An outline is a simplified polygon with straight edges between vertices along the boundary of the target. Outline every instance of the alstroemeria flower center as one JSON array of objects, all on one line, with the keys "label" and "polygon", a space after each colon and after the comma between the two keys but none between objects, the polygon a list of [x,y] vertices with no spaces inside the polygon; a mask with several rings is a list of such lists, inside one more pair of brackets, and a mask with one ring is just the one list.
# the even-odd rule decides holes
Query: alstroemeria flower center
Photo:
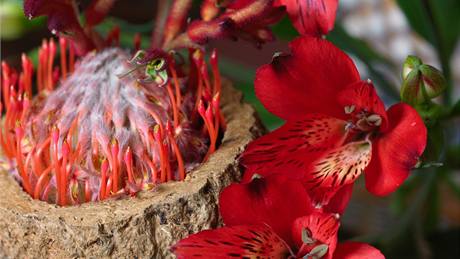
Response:
[{"label": "alstroemeria flower center", "polygon": [[350,115],[350,122],[349,127],[362,132],[371,132],[379,130],[380,125],[381,127],[382,122],[382,118],[380,115],[371,113],[365,110],[363,110],[357,113],[355,113],[355,107],[356,106],[353,105],[349,106],[345,106],[344,109],[345,113]]}]

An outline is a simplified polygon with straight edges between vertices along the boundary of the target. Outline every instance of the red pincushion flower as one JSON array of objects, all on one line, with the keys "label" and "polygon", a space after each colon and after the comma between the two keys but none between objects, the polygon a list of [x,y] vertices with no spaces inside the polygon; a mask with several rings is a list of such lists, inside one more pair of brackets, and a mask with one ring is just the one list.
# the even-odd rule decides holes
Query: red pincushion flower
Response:
[{"label": "red pincushion flower", "polygon": [[[219,107],[221,90],[221,82],[217,61],[217,54],[214,50],[210,59],[212,74],[208,70],[203,51],[190,48],[190,63],[187,67],[172,50],[155,44],[147,51],[139,50],[141,40],[139,34],[134,39],[134,51],[119,48],[120,29],[116,27],[104,38],[92,28],[105,18],[114,0],[91,0],[85,11],[85,24],[80,24],[76,0],[25,0],[24,11],[29,18],[44,15],[48,15],[48,27],[60,37],[58,45],[53,39],[44,41],[38,52],[39,61],[35,71],[31,60],[24,54],[22,58],[22,71],[18,72],[2,61],[0,101],[0,115],[5,111],[4,119],[0,117],[0,170],[9,172],[33,198],[55,203],[64,206],[134,194],[141,190],[150,190],[157,184],[173,180],[183,180],[187,174],[202,161],[206,161],[218,146],[218,139],[225,127],[225,121]],[[166,32],[154,30],[153,36],[161,41],[172,32],[168,26]],[[171,25],[177,24],[183,17],[170,14]],[[60,66],[55,66],[56,55],[60,61]],[[76,57],[76,49],[81,57]],[[39,93],[33,98],[33,92]]]},{"label": "red pincushion flower", "polygon": [[233,184],[224,190],[220,197],[220,209],[226,227],[215,230],[207,230],[191,236],[177,243],[172,249],[178,258],[204,257],[209,258],[229,258],[233,257],[262,258],[304,258],[307,254],[311,258],[354,258],[383,258],[382,254],[376,249],[366,244],[346,242],[342,244],[337,244],[337,233],[339,226],[337,214],[324,211],[312,207],[308,194],[300,182],[289,178],[282,173],[264,178],[254,178],[251,182],[244,184]]},{"label": "red pincushion flower", "polygon": [[[292,54],[276,56],[271,64],[265,65],[258,69],[255,82],[255,88],[257,96],[269,111],[286,120],[285,125],[269,134],[251,143],[242,157],[243,164],[253,172],[264,175],[278,172],[290,174],[294,178],[302,179],[310,191],[315,203],[326,204],[333,193],[343,186],[353,183],[359,175],[365,171],[366,188],[375,195],[386,195],[398,188],[407,177],[411,168],[416,164],[425,147],[427,134],[425,125],[415,109],[403,103],[395,104],[386,111],[383,103],[377,95],[371,82],[360,81],[358,71],[349,57],[326,40],[304,36],[292,42],[290,46]],[[252,174],[246,174],[245,179],[250,179]]]}]

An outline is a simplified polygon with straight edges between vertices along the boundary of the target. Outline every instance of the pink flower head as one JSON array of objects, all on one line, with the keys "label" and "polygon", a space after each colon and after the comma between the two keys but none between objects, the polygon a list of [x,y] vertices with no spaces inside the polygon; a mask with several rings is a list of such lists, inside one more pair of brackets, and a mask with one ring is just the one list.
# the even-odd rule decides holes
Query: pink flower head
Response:
[{"label": "pink flower head", "polygon": [[[256,75],[255,86],[257,96],[268,110],[286,121],[283,126],[251,143],[242,157],[242,163],[252,171],[264,175],[279,172],[301,180],[309,188],[315,203],[323,205],[328,202],[332,194],[343,186],[351,184],[365,171],[366,188],[375,195],[388,195],[399,187],[417,162],[425,147],[427,135],[426,127],[415,109],[404,103],[395,104],[386,110],[370,81],[361,81],[355,66],[349,57],[326,40],[304,36],[290,43],[291,54],[278,56],[273,59],[272,63],[259,68]],[[244,179],[250,179],[251,175],[247,174]]]},{"label": "pink flower head", "polygon": [[230,258],[234,257],[243,258],[302,258],[308,255],[312,258],[350,258],[344,256],[368,256],[366,258],[383,258],[382,254],[376,249],[366,244],[360,243],[349,243],[337,244],[337,233],[340,223],[336,214],[313,208],[308,195],[302,184],[298,181],[292,180],[282,173],[264,178],[255,177],[251,182],[242,184],[232,184],[221,193],[220,200],[220,211],[226,226],[215,230],[208,230],[192,235],[176,244],[172,249],[178,258],[193,258],[197,257],[216,258]]}]

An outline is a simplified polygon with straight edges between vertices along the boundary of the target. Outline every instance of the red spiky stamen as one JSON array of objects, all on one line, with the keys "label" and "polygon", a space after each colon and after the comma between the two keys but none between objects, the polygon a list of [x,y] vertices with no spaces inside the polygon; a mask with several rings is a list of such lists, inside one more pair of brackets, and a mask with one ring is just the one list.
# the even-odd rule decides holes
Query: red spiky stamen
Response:
[{"label": "red spiky stamen", "polygon": [[194,111],[198,111],[199,107],[199,103],[201,102],[203,91],[203,79],[200,72],[202,64],[204,63],[203,58],[203,53],[199,50],[195,50],[193,53],[192,58],[195,66],[197,70],[197,75],[196,75],[198,80],[197,87],[196,86],[195,104]]},{"label": "red spiky stamen", "polygon": [[135,53],[136,52],[141,49],[141,44],[142,40],[141,35],[140,33],[136,33],[134,36],[133,43]]},{"label": "red spiky stamen", "polygon": [[128,179],[129,183],[136,184],[133,169],[133,157],[132,152],[130,147],[128,147],[126,151],[124,156],[124,160],[128,174]]},{"label": "red spiky stamen", "polygon": [[213,95],[214,95],[221,92],[221,78],[220,73],[218,67],[218,57],[217,50],[214,48],[212,51],[210,58],[210,62],[214,79],[213,86]]},{"label": "red spiky stamen", "polygon": [[50,39],[48,45],[47,61],[47,65],[46,72],[47,70],[46,77],[46,88],[50,91],[54,89],[53,70],[53,65],[54,59],[56,52],[56,46],[53,39]]},{"label": "red spiky stamen", "polygon": [[192,5],[192,0],[174,0],[173,4],[169,11],[168,17],[165,24],[163,40],[163,45],[167,44],[174,39],[184,26],[187,18],[187,15]]},{"label": "red spiky stamen", "polygon": [[[92,70],[97,64],[111,62],[114,56],[122,61],[125,53],[118,50],[109,50],[116,53],[97,63],[81,63],[75,72],[75,54],[73,44],[65,39],[59,39],[59,68],[53,67],[57,47],[53,40],[44,40],[39,51],[39,63],[37,67],[37,85],[40,97],[31,100],[33,69],[32,61],[26,56],[22,55],[22,72],[18,73],[2,62],[2,95],[0,101],[0,112],[5,111],[5,118],[1,120],[0,141],[2,152],[10,162],[10,172],[17,175],[26,191],[35,198],[57,203],[61,206],[71,205],[94,200],[103,200],[110,197],[119,197],[120,193],[133,194],[139,190],[151,189],[155,184],[177,179],[184,180],[187,172],[199,160],[215,151],[221,125],[220,118],[216,117],[221,93],[215,93],[216,89],[220,89],[220,77],[214,63],[211,78],[201,50],[193,50],[196,70],[192,69],[187,73],[173,61],[167,64],[169,79],[164,88],[153,85],[143,85],[136,80],[140,71],[134,71],[132,75],[119,79],[122,86],[107,99],[89,101],[93,95],[85,95],[89,91],[101,89],[83,85],[93,81],[85,79],[85,72],[91,75],[108,74]],[[190,121],[192,114],[197,113],[200,100],[204,102],[203,112],[204,136],[200,131],[202,123],[200,117]],[[102,115],[99,124],[88,125],[89,114],[97,115],[100,110]],[[136,107],[125,111],[117,105],[121,99]],[[75,101],[73,96],[75,91],[81,91],[82,97]],[[111,79],[93,82],[101,87],[103,83]],[[122,62],[116,61],[114,67],[124,66]],[[129,98],[120,96],[120,91],[125,91]],[[97,59],[97,53],[84,59]],[[209,151],[202,149],[209,140]],[[56,89],[58,79],[62,85]],[[111,136],[110,129],[117,134]],[[103,106],[97,107],[100,102]]]},{"label": "red spiky stamen", "polygon": [[153,133],[155,142],[156,142],[158,148],[158,152],[160,156],[160,165],[161,171],[160,178],[160,182],[166,182],[170,177],[170,173],[169,158],[167,152],[165,148],[163,135],[162,130],[161,130],[159,125],[156,125]]},{"label": "red spiky stamen", "polygon": [[171,58],[171,61],[169,65],[170,72],[173,78],[173,82],[175,87],[176,99],[176,103],[177,107],[181,107],[182,101],[180,86],[178,79],[177,72],[175,68],[175,62],[174,58]]},{"label": "red spiky stamen", "polygon": [[171,143],[173,150],[174,154],[175,154],[178,165],[178,171],[180,181],[185,179],[185,170],[183,158],[180,150],[178,146],[174,137],[174,133],[172,128],[169,123],[167,123],[166,128],[166,129],[168,136],[169,142]]},{"label": "red spiky stamen", "polygon": [[117,193],[119,189],[119,180],[120,176],[119,167],[119,159],[118,161],[119,147],[117,139],[113,139],[111,145],[111,160],[108,161],[112,161],[111,167],[112,171],[112,183],[113,183],[112,187],[112,191],[113,193]]},{"label": "red spiky stamen", "polygon": [[29,58],[24,53],[21,55],[22,67],[23,72],[21,73],[21,77],[24,91],[26,92],[29,97],[32,96],[32,83],[33,69],[33,65],[31,59]]},{"label": "red spiky stamen", "polygon": [[67,40],[64,38],[60,38],[59,41],[60,49],[61,69],[62,77],[63,79],[67,77],[67,52],[66,54],[67,46]]},{"label": "red spiky stamen", "polygon": [[172,105],[173,114],[174,126],[176,129],[179,125],[179,113],[176,99],[173,92],[172,87],[170,82],[169,81],[166,85],[167,91],[170,99],[171,107]]},{"label": "red spiky stamen", "polygon": [[92,200],[91,197],[92,195],[89,181],[87,179],[84,184],[85,184],[85,202],[88,202]]},{"label": "red spiky stamen", "polygon": [[30,194],[32,194],[32,187],[24,165],[23,160],[22,142],[24,135],[24,130],[20,122],[17,122],[17,125],[15,129],[16,143],[16,153],[17,167],[23,182],[24,189]]},{"label": "red spiky stamen", "polygon": [[104,159],[101,164],[101,180],[99,192],[99,199],[102,200],[105,198],[105,194],[107,189],[107,178],[109,166],[109,161],[108,163],[107,159]]},{"label": "red spiky stamen", "polygon": [[118,26],[114,26],[109,33],[106,39],[106,45],[109,46],[119,46],[120,44],[120,27]]},{"label": "red spiky stamen", "polygon": [[74,72],[75,68],[75,47],[73,43],[70,43],[69,46],[69,71],[70,73]]}]

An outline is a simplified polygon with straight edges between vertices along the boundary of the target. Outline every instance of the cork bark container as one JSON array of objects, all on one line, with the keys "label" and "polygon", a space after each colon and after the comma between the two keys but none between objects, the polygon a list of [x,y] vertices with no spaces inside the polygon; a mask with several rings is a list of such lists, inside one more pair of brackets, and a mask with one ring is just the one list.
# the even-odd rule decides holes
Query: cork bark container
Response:
[{"label": "cork bark container", "polygon": [[218,211],[218,195],[224,187],[240,178],[241,174],[237,158],[251,140],[261,135],[263,129],[252,107],[242,102],[242,94],[234,89],[228,81],[223,81],[222,110],[227,121],[227,129],[223,137],[221,145],[208,161],[191,172],[183,182],[173,182],[160,185],[152,191],[141,192],[136,197],[119,200],[108,200],[103,202],[89,203],[78,206],[62,207],[31,199],[6,172],[0,172],[0,189],[2,193],[0,200],[0,258],[78,258],[82,257],[145,258],[174,258],[168,249],[177,241],[192,233],[219,226],[221,223]]}]

